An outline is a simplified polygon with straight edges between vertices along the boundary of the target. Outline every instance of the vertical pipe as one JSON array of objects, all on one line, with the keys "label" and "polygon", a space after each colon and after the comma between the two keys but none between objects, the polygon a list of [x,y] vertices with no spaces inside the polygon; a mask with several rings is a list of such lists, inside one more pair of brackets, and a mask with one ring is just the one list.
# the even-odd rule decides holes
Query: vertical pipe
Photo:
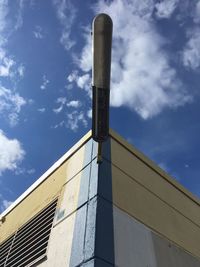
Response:
[{"label": "vertical pipe", "polygon": [[113,26],[111,18],[106,14],[99,14],[94,18],[92,31],[93,37],[93,57],[92,80],[93,99],[92,104],[92,136],[95,141],[100,142],[104,142],[108,138],[109,132],[109,107],[110,85],[111,56],[112,38],[112,30]]}]

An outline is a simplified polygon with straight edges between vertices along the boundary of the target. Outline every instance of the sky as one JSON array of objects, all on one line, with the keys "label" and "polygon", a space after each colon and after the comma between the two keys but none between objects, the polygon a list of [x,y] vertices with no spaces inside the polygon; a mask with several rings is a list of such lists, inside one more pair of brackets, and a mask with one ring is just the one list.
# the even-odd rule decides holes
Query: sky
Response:
[{"label": "sky", "polygon": [[109,14],[113,21],[113,36],[111,73],[110,126],[123,137],[146,155],[196,196],[200,198],[200,122],[199,118],[200,110],[200,0],[114,0],[92,0],[49,0],[45,1],[29,0],[0,0],[0,211],[4,210],[50,167],[91,128],[91,72],[92,60],[91,37],[91,26],[94,16],[101,12]]}]

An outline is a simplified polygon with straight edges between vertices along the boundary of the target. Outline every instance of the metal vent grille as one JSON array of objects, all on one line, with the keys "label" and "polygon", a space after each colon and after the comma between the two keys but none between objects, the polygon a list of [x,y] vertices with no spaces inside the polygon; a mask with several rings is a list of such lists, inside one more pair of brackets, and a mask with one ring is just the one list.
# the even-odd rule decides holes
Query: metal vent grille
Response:
[{"label": "metal vent grille", "polygon": [[10,237],[0,245],[0,267],[3,267],[6,260],[8,254],[10,250],[12,242],[13,242],[14,235],[13,235]]},{"label": "metal vent grille", "polygon": [[37,262],[46,257],[46,253],[49,237],[51,230],[55,212],[57,200],[55,200],[37,215],[28,222],[23,226],[16,231],[15,234],[5,241],[0,245],[0,267],[18,267],[33,266]]}]

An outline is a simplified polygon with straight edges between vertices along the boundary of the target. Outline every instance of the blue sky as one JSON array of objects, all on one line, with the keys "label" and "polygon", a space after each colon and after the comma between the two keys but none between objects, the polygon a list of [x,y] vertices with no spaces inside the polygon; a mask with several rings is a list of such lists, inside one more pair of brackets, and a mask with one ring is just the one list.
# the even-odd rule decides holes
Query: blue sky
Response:
[{"label": "blue sky", "polygon": [[200,155],[200,122],[199,118],[200,108],[199,102],[200,98],[200,0],[166,0],[162,1],[146,0],[87,1],[53,0],[44,1],[28,0],[2,1],[0,3],[0,210],[2,211],[21,194],[73,145],[91,128],[91,24],[94,16],[102,11],[112,16],[114,27],[113,37],[110,126],[131,143],[153,160],[183,185],[200,198]]}]

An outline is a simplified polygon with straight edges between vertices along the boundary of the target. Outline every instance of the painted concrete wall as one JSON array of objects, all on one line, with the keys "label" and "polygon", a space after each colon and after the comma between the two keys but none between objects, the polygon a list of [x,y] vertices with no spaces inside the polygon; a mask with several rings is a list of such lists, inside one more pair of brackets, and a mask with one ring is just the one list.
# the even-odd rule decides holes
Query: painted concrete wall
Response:
[{"label": "painted concrete wall", "polygon": [[49,242],[49,246],[47,256],[47,260],[40,264],[39,266],[77,266],[93,256],[94,252],[95,223],[96,209],[96,199],[89,199],[89,194],[90,174],[91,164],[89,164],[80,172],[64,185],[59,202],[59,207],[57,210],[57,214],[55,218],[52,231]]},{"label": "painted concrete wall", "polygon": [[[104,173],[104,170],[100,171],[99,166],[96,161],[97,149],[97,144],[90,139],[86,145],[83,164],[84,168],[65,182],[62,188],[59,198],[57,213],[53,225],[48,247],[47,260],[40,263],[38,266],[44,267],[61,266],[71,266],[69,267],[82,266],[88,267],[93,266],[110,267],[114,261],[114,256],[113,252],[114,246],[112,205],[99,196],[100,191],[99,188],[106,186],[101,183],[100,175]],[[107,186],[107,193],[110,198],[112,193],[111,186]],[[106,171],[109,179],[111,182],[111,173],[107,170]]]},{"label": "painted concrete wall", "polygon": [[112,179],[112,186],[113,204],[146,225],[154,231],[165,237],[195,256],[200,258],[200,252],[199,248],[200,240],[200,202],[192,196],[181,186],[161,171],[152,163],[148,161],[145,157],[138,154],[134,149],[130,150],[125,147],[125,143],[112,139],[111,142],[111,159],[106,162],[111,165]]},{"label": "painted concrete wall", "polygon": [[[98,173],[96,159],[96,145],[90,138],[83,143],[77,151],[61,164],[59,168],[55,170],[41,183],[5,216],[5,222],[0,224],[0,243],[8,237],[36,214],[50,202],[53,198],[58,198],[57,208],[49,241],[47,253],[47,259],[40,262],[36,266],[72,266],[83,265],[97,262],[94,258],[96,221],[97,191],[97,177]],[[95,176],[93,180],[95,182],[90,182],[91,175]],[[92,165],[97,167],[91,171]]]},{"label": "painted concrete wall", "polygon": [[[103,162],[98,165],[96,161],[97,149],[97,144],[89,138],[78,150],[71,156],[7,215],[5,223],[0,226],[0,242],[4,239],[18,227],[24,223],[54,198],[58,196],[58,203],[47,252],[47,259],[37,265],[42,267],[63,266],[73,267],[77,266],[84,267],[108,267],[112,266],[123,267],[195,267],[200,266],[200,202],[143,155],[128,144],[123,139],[112,132],[111,137],[103,146]],[[19,221],[13,221],[14,216],[18,215]]]},{"label": "painted concrete wall", "polygon": [[177,246],[172,242],[160,236],[151,230],[143,224],[139,222],[132,217],[126,213],[115,207],[114,210],[114,226],[115,262],[115,266],[126,267],[134,266],[137,267],[170,267],[200,267],[200,260],[188,253],[183,249]]}]

